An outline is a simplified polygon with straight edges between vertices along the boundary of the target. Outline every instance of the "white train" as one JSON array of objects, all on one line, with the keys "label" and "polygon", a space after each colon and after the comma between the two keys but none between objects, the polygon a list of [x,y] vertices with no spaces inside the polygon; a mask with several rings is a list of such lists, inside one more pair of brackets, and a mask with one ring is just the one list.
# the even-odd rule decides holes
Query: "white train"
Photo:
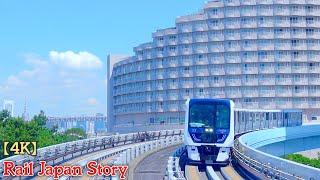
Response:
[{"label": "white train", "polygon": [[260,110],[238,109],[233,108],[235,107],[233,100],[223,99],[189,99],[186,103],[185,127],[184,140],[187,150],[189,164],[228,165],[229,161],[230,151],[233,146],[234,138],[236,134],[240,134],[245,132],[267,128],[302,125],[302,111],[298,110]]}]

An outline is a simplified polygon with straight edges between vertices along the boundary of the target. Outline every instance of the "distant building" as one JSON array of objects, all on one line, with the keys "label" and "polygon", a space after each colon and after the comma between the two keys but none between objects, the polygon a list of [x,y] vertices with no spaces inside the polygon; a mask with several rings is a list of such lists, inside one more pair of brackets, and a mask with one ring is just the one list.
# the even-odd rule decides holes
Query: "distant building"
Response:
[{"label": "distant building", "polygon": [[50,128],[56,127],[58,131],[59,132],[63,132],[69,129],[74,128],[80,128],[84,130],[88,135],[92,135],[98,133],[103,133],[107,132],[106,121],[107,117],[102,114],[99,113],[94,116],[67,116],[53,117],[49,116],[46,123],[47,123],[46,126]]},{"label": "distant building", "polygon": [[14,101],[10,100],[4,100],[3,105],[3,110],[6,110],[10,112],[11,117],[15,116],[14,115]]},{"label": "distant building", "polygon": [[25,121],[29,121],[29,114],[27,110],[27,103],[25,98],[24,111],[22,115],[23,120]]},{"label": "distant building", "polygon": [[152,34],[152,41],[140,45],[134,48],[135,55],[125,58],[114,58],[108,55],[108,119],[109,129],[120,131],[121,127],[131,130],[138,126],[144,126],[148,130],[152,124],[172,124],[183,123],[185,115],[184,104],[188,98],[224,98],[233,99],[239,108],[265,109],[302,109],[304,113],[310,119],[320,115],[320,0],[216,0],[208,2],[200,12],[194,14],[177,17],[175,27],[158,30]]}]

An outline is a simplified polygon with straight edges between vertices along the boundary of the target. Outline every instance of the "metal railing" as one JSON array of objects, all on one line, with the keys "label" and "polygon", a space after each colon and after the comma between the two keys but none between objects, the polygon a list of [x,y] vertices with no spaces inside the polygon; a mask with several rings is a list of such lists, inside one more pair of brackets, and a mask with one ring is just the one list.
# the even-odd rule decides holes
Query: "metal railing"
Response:
[{"label": "metal railing", "polygon": [[[157,140],[166,139],[169,137],[179,136],[183,136],[183,132],[182,128],[177,130],[171,130],[155,131],[141,132],[126,134],[99,137],[69,142],[65,143],[42,148],[38,150],[37,156],[22,155],[18,155],[7,158],[0,161],[0,180],[2,177],[3,161],[13,161],[17,165],[22,165],[26,162],[34,162],[34,170],[39,169],[39,161],[46,161],[50,165],[57,165],[80,156],[90,153],[106,149],[123,146],[124,145]],[[7,180],[12,178],[6,177]]]},{"label": "metal railing", "polygon": [[232,151],[232,156],[238,165],[245,169],[254,176],[264,179],[265,178],[272,179],[276,179],[287,180],[294,179],[298,180],[303,178],[294,174],[288,173],[276,168],[276,167],[272,166],[268,163],[264,163],[260,162],[254,158],[252,157],[247,156],[246,153],[247,149],[240,144],[238,140],[239,139],[235,139],[234,147]]},{"label": "metal railing", "polygon": [[184,174],[181,170],[179,163],[180,159],[180,156],[186,151],[185,146],[183,146],[179,148],[172,154],[173,155],[169,157],[167,165],[165,179],[168,180],[185,180]]}]

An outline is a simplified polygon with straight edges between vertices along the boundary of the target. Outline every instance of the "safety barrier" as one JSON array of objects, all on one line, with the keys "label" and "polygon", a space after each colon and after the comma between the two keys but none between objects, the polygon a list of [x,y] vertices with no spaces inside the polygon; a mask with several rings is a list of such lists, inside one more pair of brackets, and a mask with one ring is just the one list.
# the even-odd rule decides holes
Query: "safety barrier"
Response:
[{"label": "safety barrier", "polygon": [[[54,165],[60,164],[74,158],[90,153],[106,149],[123,146],[124,145],[139,143],[157,140],[167,142],[167,138],[176,136],[181,137],[183,134],[183,130],[179,129],[177,130],[151,131],[147,132],[141,132],[108,136],[92,138],[65,143],[42,148],[38,150],[37,156],[19,155],[14,156],[4,159],[0,161],[0,170],[1,172],[3,168],[3,161],[13,161],[17,165],[23,165],[24,162],[34,162],[35,166],[34,168],[36,172],[37,166],[39,161],[46,161],[47,164]],[[104,156],[100,156],[89,158],[92,160],[94,159],[99,160],[101,158],[105,158],[111,154],[106,153]],[[144,150],[147,147],[142,146]],[[141,152],[138,150],[137,155]],[[2,179],[2,171],[0,176]],[[173,141],[168,141],[171,143]]]},{"label": "safety barrier", "polygon": [[240,138],[235,141],[235,145],[233,151],[233,156],[240,166],[241,166],[255,176],[260,178],[283,179],[320,179],[320,169],[315,168],[287,160],[261,151],[256,148],[264,147],[269,144],[273,144],[277,142],[282,141],[313,136],[320,135],[320,126],[301,126],[299,127],[292,127],[271,129],[262,131],[249,133],[240,137]]},{"label": "safety barrier", "polygon": [[179,163],[180,159],[180,156],[186,151],[185,146],[183,146],[179,148],[173,153],[173,155],[169,157],[167,165],[165,179],[168,180],[185,180],[184,174],[181,170]]}]

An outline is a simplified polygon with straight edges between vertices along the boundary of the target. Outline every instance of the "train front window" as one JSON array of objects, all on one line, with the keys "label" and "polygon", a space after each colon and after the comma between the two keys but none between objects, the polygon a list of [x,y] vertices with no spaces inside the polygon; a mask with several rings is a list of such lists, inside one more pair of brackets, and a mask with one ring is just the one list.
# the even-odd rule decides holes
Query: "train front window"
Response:
[{"label": "train front window", "polygon": [[208,104],[195,104],[190,107],[190,111],[189,126],[192,127],[196,128],[203,127],[209,127],[214,128],[214,123],[213,125],[214,120],[214,116],[216,109],[214,105]]},{"label": "train front window", "polygon": [[195,142],[202,143],[223,143],[227,137],[229,133],[230,127],[230,108],[228,104],[224,104],[219,102],[198,102],[196,103],[192,103],[189,108],[189,130],[191,137]]},{"label": "train front window", "polygon": [[221,104],[215,104],[208,103],[204,104],[195,104],[191,105],[189,113],[189,126],[192,128],[201,128],[224,129],[229,129],[230,123],[230,109],[227,105]]}]

